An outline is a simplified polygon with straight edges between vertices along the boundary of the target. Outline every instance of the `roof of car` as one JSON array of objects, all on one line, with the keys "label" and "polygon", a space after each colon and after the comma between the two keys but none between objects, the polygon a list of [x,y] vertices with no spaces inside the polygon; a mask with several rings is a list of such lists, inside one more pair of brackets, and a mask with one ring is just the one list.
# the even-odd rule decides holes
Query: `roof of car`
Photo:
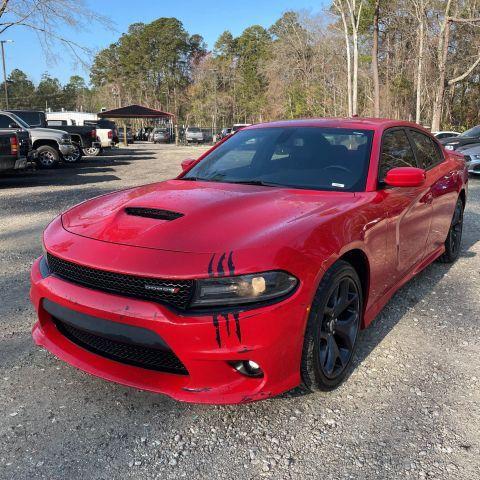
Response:
[{"label": "roof of car", "polygon": [[383,129],[398,126],[408,126],[426,130],[421,126],[412,122],[382,118],[351,117],[349,118],[318,118],[291,120],[276,121],[257,124],[244,128],[248,129],[264,127],[293,127],[310,126],[336,128],[353,128],[373,130]]}]

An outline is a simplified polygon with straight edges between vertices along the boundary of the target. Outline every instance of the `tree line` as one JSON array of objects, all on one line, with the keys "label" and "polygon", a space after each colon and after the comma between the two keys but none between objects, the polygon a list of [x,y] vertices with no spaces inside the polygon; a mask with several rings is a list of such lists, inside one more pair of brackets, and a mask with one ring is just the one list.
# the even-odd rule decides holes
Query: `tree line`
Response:
[{"label": "tree line", "polygon": [[[138,103],[173,112],[182,124],[208,126],[215,130],[240,122],[251,123],[276,119],[318,116],[380,116],[416,121],[432,128],[466,128],[480,121],[480,0],[333,0],[328,8],[317,16],[306,12],[288,11],[268,28],[257,25],[248,26],[237,38],[227,30],[219,36],[212,49],[208,51],[201,35],[188,33],[178,18],[160,18],[148,24],[135,23],[114,43],[96,54],[90,70],[90,85],[72,80],[59,90],[69,89],[71,103],[60,105],[65,108],[82,105],[84,109],[112,108],[132,103]],[[11,77],[8,87],[12,90],[17,80]],[[55,80],[45,76],[42,82],[50,84]]]},{"label": "tree line", "polygon": [[[60,110],[62,108],[68,110],[91,111],[97,111],[99,108],[94,89],[88,87],[83,77],[76,75],[71,76],[69,80],[66,84],[62,85],[59,80],[45,73],[37,85],[34,84],[22,70],[14,69],[9,75],[7,79],[7,89],[10,109]],[[0,108],[6,108],[6,100],[3,94],[4,90],[4,83],[0,83]]]}]

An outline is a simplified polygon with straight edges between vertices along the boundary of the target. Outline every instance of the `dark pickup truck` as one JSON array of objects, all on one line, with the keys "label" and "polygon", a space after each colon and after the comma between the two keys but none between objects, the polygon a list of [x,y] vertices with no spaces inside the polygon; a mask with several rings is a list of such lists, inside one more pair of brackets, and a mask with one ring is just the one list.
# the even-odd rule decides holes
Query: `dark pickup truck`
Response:
[{"label": "dark pickup truck", "polygon": [[29,134],[26,131],[14,132],[7,130],[0,130],[0,172],[18,169],[24,169],[27,165],[27,157],[31,154],[32,146]]},{"label": "dark pickup truck", "polygon": [[[10,110],[13,113],[32,126],[58,130],[66,132],[70,135],[72,142],[77,148],[77,152],[78,158],[80,158],[83,150],[93,148],[101,148],[101,145],[97,136],[96,130],[94,126],[85,126],[67,125],[66,122],[59,120],[53,120],[47,121],[44,111],[26,110]],[[69,158],[68,161],[73,161],[75,160]]]}]

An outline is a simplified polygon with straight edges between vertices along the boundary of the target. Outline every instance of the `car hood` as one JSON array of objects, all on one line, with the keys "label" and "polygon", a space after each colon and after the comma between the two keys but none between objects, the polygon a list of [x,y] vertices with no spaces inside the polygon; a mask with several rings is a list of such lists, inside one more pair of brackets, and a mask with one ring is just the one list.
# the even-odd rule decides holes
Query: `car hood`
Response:
[{"label": "car hood", "polygon": [[60,137],[65,134],[69,135],[68,134],[68,132],[62,130],[52,129],[40,127],[36,127],[34,128],[33,128],[31,133],[34,134],[42,134],[52,136],[56,136]]},{"label": "car hood", "polygon": [[[186,252],[209,253],[246,248],[273,247],[275,240],[280,238],[280,243],[286,244],[291,235],[295,236],[306,229],[311,231],[321,221],[349,208],[355,203],[355,194],[346,192],[329,192],[208,182],[171,180],[164,182],[112,193],[87,201],[62,214],[62,226],[71,233],[101,241],[154,249]],[[175,219],[162,219],[140,216],[145,212],[131,211],[132,208],[155,209],[181,214]],[[311,216],[318,216],[317,221],[313,222]],[[306,228],[295,228],[301,225]]]}]

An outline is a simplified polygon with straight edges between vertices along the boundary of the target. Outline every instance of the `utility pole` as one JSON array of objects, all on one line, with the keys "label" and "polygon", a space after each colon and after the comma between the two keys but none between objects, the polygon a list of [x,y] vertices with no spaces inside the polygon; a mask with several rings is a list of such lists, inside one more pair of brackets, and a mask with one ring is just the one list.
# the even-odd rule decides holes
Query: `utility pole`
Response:
[{"label": "utility pole", "polygon": [[5,101],[6,109],[10,108],[9,107],[8,94],[7,82],[6,71],[5,59],[4,48],[4,44],[7,43],[11,43],[14,41],[12,40],[0,40],[2,55],[3,69],[4,83],[5,97]]}]

